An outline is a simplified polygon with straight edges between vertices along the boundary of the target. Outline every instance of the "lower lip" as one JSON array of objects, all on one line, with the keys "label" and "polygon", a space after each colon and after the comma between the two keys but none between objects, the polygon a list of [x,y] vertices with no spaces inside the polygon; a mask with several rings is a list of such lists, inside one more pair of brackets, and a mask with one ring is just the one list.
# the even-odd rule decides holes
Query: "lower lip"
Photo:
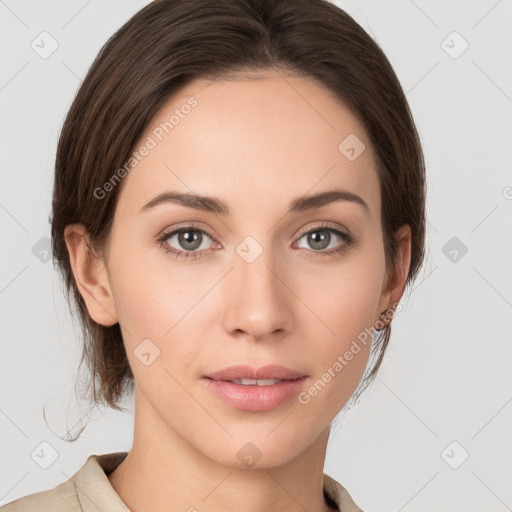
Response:
[{"label": "lower lip", "polygon": [[285,381],[271,385],[265,386],[235,384],[234,382],[215,380],[209,378],[205,378],[206,384],[210,389],[219,396],[227,403],[235,408],[253,412],[272,410],[287,402],[293,397],[299,393],[307,377],[303,377],[298,379]]}]

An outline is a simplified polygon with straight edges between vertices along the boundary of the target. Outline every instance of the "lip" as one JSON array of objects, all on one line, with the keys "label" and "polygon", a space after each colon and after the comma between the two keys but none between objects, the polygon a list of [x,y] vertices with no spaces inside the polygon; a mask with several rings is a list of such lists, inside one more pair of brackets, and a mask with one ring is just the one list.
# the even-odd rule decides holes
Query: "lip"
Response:
[{"label": "lip", "polygon": [[203,378],[209,390],[215,393],[225,402],[229,405],[237,409],[255,412],[266,411],[274,409],[287,402],[300,392],[307,377],[303,377],[293,380],[287,380],[271,385],[265,386],[236,384],[232,382]]},{"label": "lip", "polygon": [[230,381],[241,378],[254,379],[268,379],[291,380],[303,377],[308,377],[304,373],[286,368],[286,367],[272,364],[257,368],[247,365],[239,365],[233,366],[205,375],[205,377],[218,381]]},{"label": "lip", "polygon": [[[257,368],[246,365],[237,365],[215,372],[203,377],[205,383],[208,389],[216,394],[227,404],[237,409],[255,412],[266,411],[274,409],[289,401],[300,392],[308,376],[302,373],[277,365],[269,365]],[[278,379],[282,382],[266,386],[235,384],[232,380],[241,378],[252,379]]]}]

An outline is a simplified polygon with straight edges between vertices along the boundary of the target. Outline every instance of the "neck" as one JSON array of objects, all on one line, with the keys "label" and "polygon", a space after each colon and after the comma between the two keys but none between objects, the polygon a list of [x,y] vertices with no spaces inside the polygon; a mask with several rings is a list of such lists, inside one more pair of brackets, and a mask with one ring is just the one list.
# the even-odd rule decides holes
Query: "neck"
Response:
[{"label": "neck", "polygon": [[136,393],[134,440],[131,450],[123,461],[108,477],[113,488],[131,511],[141,512],[147,510],[154,512],[201,512],[207,510],[211,512],[242,510],[246,512],[301,512],[305,510],[317,512],[333,512],[325,502],[323,494],[323,472],[329,429],[324,431],[297,457],[283,464],[258,467],[242,468],[214,460],[198,450],[161,420],[147,401]]}]

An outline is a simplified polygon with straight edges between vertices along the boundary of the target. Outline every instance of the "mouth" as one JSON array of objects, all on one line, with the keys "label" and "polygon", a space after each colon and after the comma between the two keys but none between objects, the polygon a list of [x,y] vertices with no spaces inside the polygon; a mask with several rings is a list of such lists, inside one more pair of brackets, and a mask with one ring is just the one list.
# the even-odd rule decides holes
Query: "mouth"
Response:
[{"label": "mouth", "polygon": [[304,384],[306,377],[289,380],[264,379],[272,381],[262,385],[257,382],[254,384],[252,379],[248,379],[250,384],[237,383],[232,381],[215,380],[207,378],[203,379],[208,390],[221,399],[224,403],[233,408],[245,411],[256,412],[270,411],[278,408],[289,402],[303,390]]},{"label": "mouth", "polygon": [[303,372],[294,370],[278,365],[268,365],[257,368],[247,365],[236,365],[208,374],[203,377],[219,381],[227,381],[242,385],[251,385],[266,386],[285,381],[291,381],[308,376]]},{"label": "mouth", "polygon": [[248,386],[255,386],[253,385],[262,386],[268,386],[280,383],[281,382],[285,382],[297,379],[251,379],[243,378],[241,379],[236,379],[226,382],[231,382],[237,384]]},{"label": "mouth", "polygon": [[220,382],[227,382],[239,385],[248,386],[258,386],[263,387],[270,386],[284,382],[290,382],[298,380],[303,378],[289,379],[255,379],[243,378],[230,380],[212,379],[208,377],[204,377],[207,379],[214,380]]},{"label": "mouth", "polygon": [[[308,376],[282,367],[272,366],[263,367],[258,370],[245,366],[238,366],[229,368],[219,372],[203,377],[206,387],[226,404],[236,409],[254,412],[260,412],[273,410],[287,403],[301,391]],[[275,376],[270,376],[273,372]]]}]

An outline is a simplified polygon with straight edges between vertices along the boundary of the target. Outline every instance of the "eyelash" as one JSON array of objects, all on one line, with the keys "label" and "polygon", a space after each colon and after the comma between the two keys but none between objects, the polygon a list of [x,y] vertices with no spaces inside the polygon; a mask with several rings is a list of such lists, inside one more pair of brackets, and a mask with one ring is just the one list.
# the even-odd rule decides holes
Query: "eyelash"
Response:
[{"label": "eyelash", "polygon": [[[215,242],[218,243],[212,234],[208,230],[189,224],[165,232],[157,239],[157,243],[164,249],[166,253],[171,253],[176,259],[188,259],[193,260],[203,256],[204,251],[192,252],[178,250],[165,243],[167,239],[176,234],[181,232],[194,231],[205,234]],[[327,223],[323,223],[313,228],[302,233],[297,240],[300,240],[303,236],[316,231],[329,231],[333,232],[341,238],[344,242],[341,246],[327,250],[319,251],[309,250],[305,252],[312,252],[311,256],[329,256],[340,255],[353,245],[355,241],[354,237],[334,227]]]}]

